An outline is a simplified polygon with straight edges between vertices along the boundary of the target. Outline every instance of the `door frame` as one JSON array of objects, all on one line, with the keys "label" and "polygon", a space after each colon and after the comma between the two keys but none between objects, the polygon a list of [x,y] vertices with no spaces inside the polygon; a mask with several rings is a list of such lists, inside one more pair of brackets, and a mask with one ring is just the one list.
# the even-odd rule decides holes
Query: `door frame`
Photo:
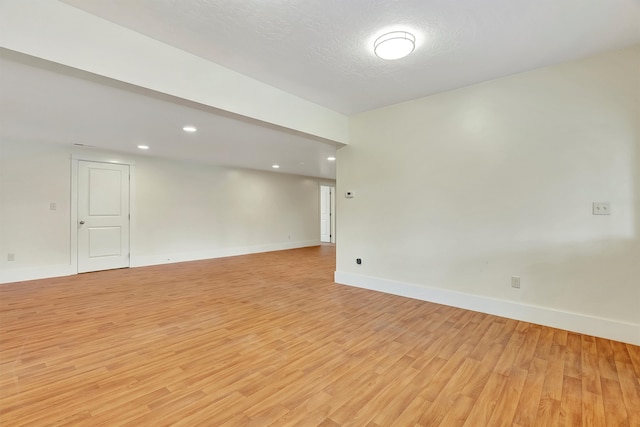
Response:
[{"label": "door frame", "polygon": [[129,185],[129,251],[130,255],[129,262],[129,267],[134,265],[133,259],[134,255],[135,229],[134,225],[135,209],[135,162],[125,159],[117,158],[114,156],[86,153],[75,153],[71,155],[71,192],[70,225],[70,264],[73,272],[78,275],[78,247],[77,243],[78,235],[78,169],[80,161],[87,161],[100,163],[128,165],[130,178]]},{"label": "door frame", "polygon": [[321,223],[321,210],[322,208],[321,203],[322,193],[321,187],[330,187],[330,195],[329,199],[330,209],[330,219],[329,223],[330,231],[330,243],[336,243],[336,205],[335,207],[336,199],[335,194],[336,188],[335,184],[329,184],[320,182],[319,189],[319,211],[318,215]]}]

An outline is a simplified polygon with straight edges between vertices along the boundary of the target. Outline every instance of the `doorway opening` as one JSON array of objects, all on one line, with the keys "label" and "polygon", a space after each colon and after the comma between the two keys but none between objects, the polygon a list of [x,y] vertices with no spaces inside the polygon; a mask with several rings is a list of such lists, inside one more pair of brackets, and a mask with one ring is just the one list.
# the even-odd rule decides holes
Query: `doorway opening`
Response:
[{"label": "doorway opening", "polygon": [[320,241],[324,243],[336,243],[335,222],[335,187],[331,186],[321,185],[320,188]]}]

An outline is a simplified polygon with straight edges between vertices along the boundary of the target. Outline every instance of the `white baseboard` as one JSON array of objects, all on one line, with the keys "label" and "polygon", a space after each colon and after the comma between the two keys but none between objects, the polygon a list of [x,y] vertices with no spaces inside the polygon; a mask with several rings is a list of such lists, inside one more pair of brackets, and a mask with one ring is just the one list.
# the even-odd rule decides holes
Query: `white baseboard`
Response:
[{"label": "white baseboard", "polygon": [[[211,251],[188,253],[171,254],[167,255],[139,256],[132,255],[130,267],[139,267],[179,262],[192,261],[265,252],[300,248],[320,245],[322,243],[318,240],[311,240],[307,241],[285,242],[273,244],[251,246],[222,249]],[[75,267],[71,265],[55,265],[51,266],[18,269],[0,270],[0,283],[9,283],[73,275],[77,273]]]},{"label": "white baseboard", "polygon": [[57,265],[28,268],[0,270],[0,283],[9,283],[57,277],[67,276],[76,274],[76,272],[72,265],[66,264],[61,265]]},{"label": "white baseboard", "polygon": [[336,271],[334,276],[337,283],[440,304],[494,315],[594,336],[628,343],[640,346],[640,325],[576,313],[563,311],[539,306],[530,305],[504,300],[430,287],[344,272]]},{"label": "white baseboard", "polygon": [[284,242],[271,244],[217,249],[208,251],[144,256],[136,256],[132,255],[131,263],[131,267],[139,267],[180,262],[184,262],[251,254],[283,250],[300,248],[320,245],[322,243],[318,240],[310,240],[308,241]]}]

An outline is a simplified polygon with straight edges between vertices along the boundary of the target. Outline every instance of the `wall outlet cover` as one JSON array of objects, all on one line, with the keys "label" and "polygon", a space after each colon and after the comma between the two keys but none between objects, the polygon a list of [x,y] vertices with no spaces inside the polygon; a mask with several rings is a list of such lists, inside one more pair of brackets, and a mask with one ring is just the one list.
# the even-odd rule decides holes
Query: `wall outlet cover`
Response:
[{"label": "wall outlet cover", "polygon": [[611,214],[611,210],[610,203],[608,202],[594,202],[593,205],[593,215],[609,215]]}]

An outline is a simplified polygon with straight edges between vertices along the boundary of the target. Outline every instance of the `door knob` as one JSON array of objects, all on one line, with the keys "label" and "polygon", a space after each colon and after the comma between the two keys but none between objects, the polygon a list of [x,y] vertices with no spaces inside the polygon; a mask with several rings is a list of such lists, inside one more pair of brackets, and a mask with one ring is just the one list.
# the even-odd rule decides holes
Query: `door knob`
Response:
[{"label": "door knob", "polygon": [[84,225],[85,223],[85,221],[80,221],[79,223],[80,225]]}]

